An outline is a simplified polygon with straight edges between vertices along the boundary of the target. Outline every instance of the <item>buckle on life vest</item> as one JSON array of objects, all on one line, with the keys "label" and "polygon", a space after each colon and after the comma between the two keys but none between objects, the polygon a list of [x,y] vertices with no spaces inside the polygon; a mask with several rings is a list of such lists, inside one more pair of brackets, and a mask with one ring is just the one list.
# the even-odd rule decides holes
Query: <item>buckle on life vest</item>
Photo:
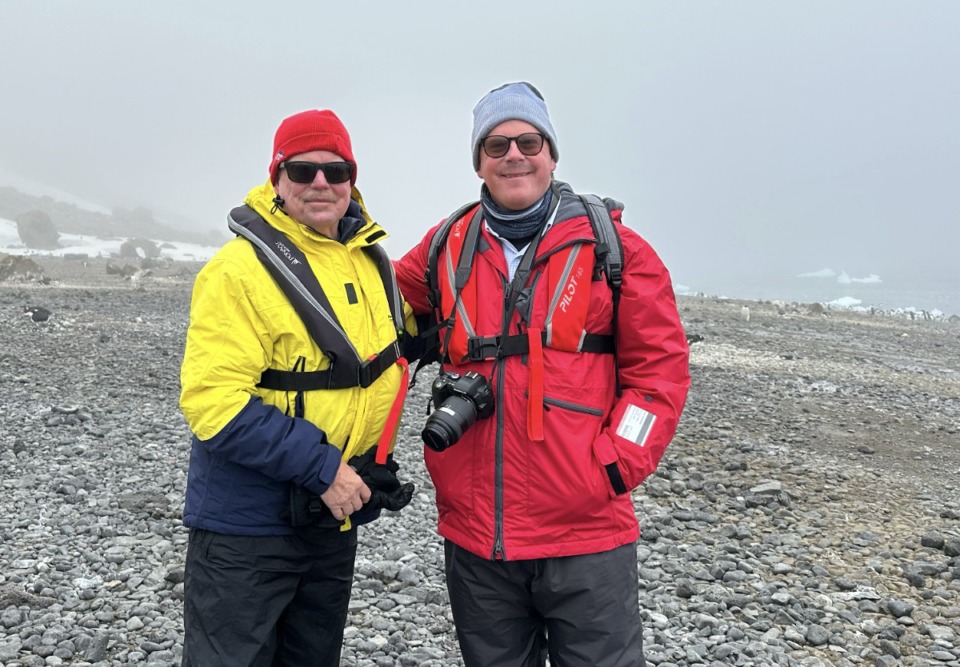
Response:
[{"label": "buckle on life vest", "polygon": [[361,363],[358,369],[358,386],[362,388],[368,388],[377,379],[382,375],[385,370],[397,362],[401,355],[399,345],[399,341],[394,341],[393,343],[376,355]]},{"label": "buckle on life vest", "polygon": [[[528,354],[530,350],[530,342],[527,334],[518,335],[479,337],[471,337],[467,339],[467,354],[465,359],[471,361],[481,361],[493,358],[501,358],[515,355]],[[585,333],[581,340],[579,352],[602,353],[615,353],[614,339],[612,335]],[[545,345],[545,332],[540,331],[541,342]]]},{"label": "buckle on life vest", "polygon": [[493,358],[497,356],[500,350],[500,335],[495,336],[483,337],[470,337],[467,341],[467,352],[466,359],[470,361],[482,361],[486,359]]},{"label": "buckle on life vest", "polygon": [[[481,361],[495,357],[499,358],[511,356],[528,354],[530,350],[529,334],[518,334],[505,336],[472,337],[467,340],[467,346],[468,350],[467,357],[470,361]],[[537,329],[541,344],[545,344],[545,333]]]}]

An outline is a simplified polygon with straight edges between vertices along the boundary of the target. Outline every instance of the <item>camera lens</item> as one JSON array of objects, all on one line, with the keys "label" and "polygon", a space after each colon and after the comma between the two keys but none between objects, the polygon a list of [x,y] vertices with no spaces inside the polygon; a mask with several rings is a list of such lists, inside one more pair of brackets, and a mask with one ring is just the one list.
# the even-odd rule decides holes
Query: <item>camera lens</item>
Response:
[{"label": "camera lens", "polygon": [[456,443],[468,427],[476,420],[477,412],[474,403],[470,400],[457,395],[452,395],[434,411],[427,420],[421,435],[426,446],[435,451],[440,452]]}]

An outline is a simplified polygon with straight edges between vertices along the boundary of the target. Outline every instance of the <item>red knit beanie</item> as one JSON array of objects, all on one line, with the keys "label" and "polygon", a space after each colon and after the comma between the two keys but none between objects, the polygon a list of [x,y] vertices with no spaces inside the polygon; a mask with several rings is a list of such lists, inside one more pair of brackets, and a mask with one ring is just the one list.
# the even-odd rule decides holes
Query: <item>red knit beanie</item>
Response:
[{"label": "red knit beanie", "polygon": [[[356,165],[353,154],[350,138],[345,127],[335,113],[329,110],[309,110],[291,116],[283,120],[275,133],[273,158],[270,164],[269,171],[272,182],[275,186],[278,180],[279,164],[292,156],[315,150],[327,150],[335,153],[345,160]],[[355,167],[351,185],[355,184],[357,171]]]}]

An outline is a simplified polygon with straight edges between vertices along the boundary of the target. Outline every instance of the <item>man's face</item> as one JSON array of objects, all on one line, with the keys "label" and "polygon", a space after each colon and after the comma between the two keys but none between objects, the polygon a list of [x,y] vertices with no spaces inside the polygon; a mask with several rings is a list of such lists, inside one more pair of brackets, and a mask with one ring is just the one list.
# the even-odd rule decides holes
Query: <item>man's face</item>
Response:
[{"label": "man's face", "polygon": [[[278,181],[274,188],[284,201],[284,210],[295,220],[330,238],[336,239],[339,222],[346,212],[350,202],[351,184],[349,180],[343,183],[331,184],[327,182],[322,170],[318,170],[314,180],[307,184],[293,183],[284,169],[280,169]],[[342,157],[332,152],[324,150],[317,150],[290,156],[287,161],[305,161],[321,163],[344,161]]]},{"label": "man's face", "polygon": [[[509,151],[500,158],[490,158],[481,146],[480,150],[480,165],[477,173],[486,185],[496,203],[508,210],[521,210],[530,206],[542,197],[549,188],[556,165],[551,155],[548,140],[544,139],[543,147],[538,154],[530,156],[522,154],[515,141],[510,143]],[[538,129],[529,123],[519,120],[508,120],[494,127],[487,136],[496,135],[512,137],[531,132],[538,133]]]}]

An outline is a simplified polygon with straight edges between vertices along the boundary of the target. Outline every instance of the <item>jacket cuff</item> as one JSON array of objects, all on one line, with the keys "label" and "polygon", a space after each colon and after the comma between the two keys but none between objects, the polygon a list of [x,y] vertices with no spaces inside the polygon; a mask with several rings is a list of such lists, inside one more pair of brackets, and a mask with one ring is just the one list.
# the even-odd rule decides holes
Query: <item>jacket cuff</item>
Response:
[{"label": "jacket cuff", "polygon": [[317,476],[317,488],[311,490],[319,495],[325,492],[334,481],[342,459],[342,455],[339,449],[332,445],[328,444],[321,445],[328,449],[324,458]]}]

